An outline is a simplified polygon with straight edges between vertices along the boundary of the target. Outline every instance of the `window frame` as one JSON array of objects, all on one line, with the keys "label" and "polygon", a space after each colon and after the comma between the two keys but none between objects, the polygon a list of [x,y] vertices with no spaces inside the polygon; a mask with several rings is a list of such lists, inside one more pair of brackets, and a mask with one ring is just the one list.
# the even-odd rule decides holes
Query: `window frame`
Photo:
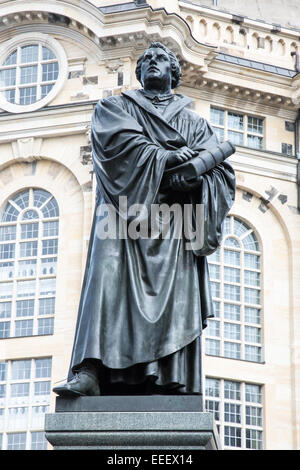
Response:
[{"label": "window frame", "polygon": [[[204,391],[205,403],[205,411],[213,413],[219,433],[221,441],[226,449],[235,450],[240,450],[244,449],[251,450],[259,450],[254,447],[249,447],[249,441],[255,441],[255,439],[247,437],[247,432],[249,435],[253,431],[262,435],[261,444],[261,450],[265,449],[264,414],[264,388],[263,384],[226,379],[218,377],[208,376],[205,379],[205,387]],[[240,440],[240,446],[235,445],[225,444],[225,427],[232,428],[236,430],[240,430],[240,437],[235,437]],[[247,400],[247,395],[246,391],[248,385],[258,387],[260,391],[260,401],[253,401]],[[218,384],[218,387],[210,390],[217,393],[207,394],[207,388],[208,380],[214,381],[215,385]],[[226,397],[225,385],[238,385],[239,394],[235,394],[234,389],[228,389],[229,393]],[[237,413],[226,411],[226,405],[230,410],[239,409],[239,421],[234,419]],[[249,416],[249,408],[260,412]],[[255,424],[251,423],[251,418],[255,420],[260,420],[260,424]],[[229,418],[226,420],[226,413]],[[250,423],[247,421],[250,416]],[[234,438],[232,434],[229,438]]]},{"label": "window frame", "polygon": [[[214,304],[218,307],[215,311],[215,317],[208,320],[208,327],[204,330],[205,342],[205,354],[217,357],[254,362],[260,364],[264,362],[263,305],[263,261],[261,241],[253,227],[239,216],[231,214],[226,217],[227,226],[221,246],[214,257],[207,257],[210,274],[210,283],[219,285],[217,289],[212,289],[212,296]],[[239,269],[240,275],[239,283],[225,278],[225,268]],[[239,266],[225,262],[224,254],[228,251],[239,254]],[[243,246],[243,240],[253,233],[259,246],[259,250]],[[245,258],[248,255],[259,256],[260,267],[250,267],[245,264]],[[254,286],[247,283],[245,273],[259,273],[259,284]],[[259,295],[259,303],[249,302],[245,295],[247,289],[251,289]],[[227,286],[240,290],[239,298],[230,298],[225,296]],[[234,234],[235,221],[241,222],[246,230],[238,235]],[[235,247],[226,245],[226,240],[233,237],[239,242],[239,246]],[[257,311],[255,319],[248,314],[252,308]],[[213,278],[211,273],[218,273],[218,277]],[[220,269],[213,268],[216,264]],[[212,264],[213,270],[209,268]],[[214,295],[219,292],[218,296]]]},{"label": "window frame", "polygon": [[[18,113],[34,111],[45,106],[54,99],[64,86],[68,73],[68,64],[66,54],[60,43],[51,36],[41,33],[32,32],[18,35],[3,44],[0,48],[0,70],[4,70],[3,65],[5,61],[14,50],[20,47],[31,45],[40,44],[40,47],[44,46],[51,50],[54,54],[58,63],[58,76],[52,88],[46,96],[30,104],[26,104],[24,105],[12,103],[7,100],[0,90],[0,108],[12,113]],[[42,86],[43,82],[40,80],[38,84]],[[32,84],[26,84],[25,87],[30,87]],[[7,66],[8,70],[12,66]],[[20,68],[16,68],[18,73]]]},{"label": "window frame", "polygon": [[[14,257],[1,260],[3,262],[13,264],[0,280],[0,324],[4,324],[1,330],[1,339],[29,336],[42,336],[54,333],[54,324],[56,297],[58,253],[59,247],[59,225],[60,217],[58,204],[53,194],[42,188],[30,187],[21,189],[10,196],[3,205],[0,215],[4,213],[8,203],[18,208],[18,214],[15,220],[0,222],[0,227],[15,227],[13,239],[8,241],[15,244]],[[43,255],[43,243],[46,239],[55,242],[56,253]],[[36,243],[37,247],[36,253],[29,252],[23,258],[22,243]],[[23,220],[23,214],[32,207],[39,215],[38,219],[29,219]],[[36,224],[38,231],[22,230],[23,225],[32,226]],[[51,210],[56,207],[58,212],[52,217],[47,217],[52,213],[45,211],[49,206]],[[4,241],[0,239],[0,245],[7,244],[5,231],[1,231]],[[49,231],[49,222],[53,224],[54,231]],[[22,238],[23,233],[29,234],[31,238]],[[16,198],[23,208],[14,203]],[[25,199],[17,199],[22,194]],[[32,325],[32,332],[30,333],[30,321]],[[47,232],[43,229],[47,223]],[[10,322],[9,330],[6,323]]]},{"label": "window frame", "polygon": [[[210,106],[210,123],[214,131],[217,129],[221,129],[224,133],[224,140],[231,140],[229,133],[231,132],[238,133],[243,136],[242,139],[242,143],[235,143],[235,145],[242,146],[256,150],[265,150],[265,117],[259,116],[252,114],[219,107],[220,106]],[[243,125],[242,129],[239,129],[229,126],[229,120],[228,118],[229,114],[234,114],[239,115],[243,117]],[[263,129],[261,133],[259,132],[250,131],[248,128],[249,118],[254,119],[258,119],[262,120]],[[224,112],[224,121],[223,125],[212,122],[212,110],[215,110]],[[260,137],[262,140],[262,144],[260,147],[254,146],[249,145],[248,140],[248,136]],[[218,134],[216,131],[218,138],[219,138]]]}]

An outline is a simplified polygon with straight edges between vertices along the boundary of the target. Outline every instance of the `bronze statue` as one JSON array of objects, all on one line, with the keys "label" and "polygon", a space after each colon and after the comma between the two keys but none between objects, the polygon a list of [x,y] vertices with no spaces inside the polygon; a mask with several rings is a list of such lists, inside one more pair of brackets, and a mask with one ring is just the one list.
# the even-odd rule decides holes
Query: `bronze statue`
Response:
[{"label": "bronze statue", "polygon": [[[171,169],[218,147],[218,142],[215,134],[207,121],[188,108],[192,100],[180,94],[174,94],[170,91],[179,85],[181,74],[180,65],[175,55],[161,43],[152,43],[137,62],[136,75],[142,86],[141,90],[133,90],[102,100],[97,104],[92,120],[92,141],[94,169],[97,180],[96,209],[94,217],[79,310],[68,382],[53,389],[60,396],[115,394],[201,394],[201,333],[213,311],[206,256],[214,252],[221,243],[223,221],[233,202],[235,191],[235,179],[232,167],[224,158],[218,159],[192,182],[179,175],[171,180],[169,186],[162,183],[163,176]],[[129,208],[137,204],[148,214],[153,206],[165,204],[169,207],[191,207],[193,231],[203,230],[203,244],[187,247],[185,238],[176,236],[163,237],[161,233],[154,237],[124,237],[119,230],[117,237],[100,237],[97,228],[103,221],[104,213],[102,208],[109,205],[115,209],[117,227],[128,227],[133,219],[120,200]],[[203,217],[198,227],[196,211],[198,204],[203,206]],[[171,230],[176,222],[176,213],[170,220]]]}]

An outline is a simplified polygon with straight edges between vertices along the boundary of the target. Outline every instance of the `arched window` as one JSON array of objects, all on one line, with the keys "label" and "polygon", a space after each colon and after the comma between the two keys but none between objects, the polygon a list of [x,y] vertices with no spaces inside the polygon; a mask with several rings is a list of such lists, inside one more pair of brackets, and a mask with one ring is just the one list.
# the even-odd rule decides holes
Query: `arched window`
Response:
[{"label": "arched window", "polygon": [[53,334],[56,286],[56,275],[58,240],[59,218],[59,210],[55,198],[48,192],[42,189],[30,188],[21,191],[9,199],[0,215],[0,338]]},{"label": "arched window", "polygon": [[261,307],[261,255],[259,242],[253,229],[240,219],[231,216],[226,218],[224,229],[224,237],[222,245],[214,254],[208,257],[212,293],[215,307],[215,319],[210,319],[206,333],[206,354],[230,358],[241,359],[258,362],[262,361]]}]

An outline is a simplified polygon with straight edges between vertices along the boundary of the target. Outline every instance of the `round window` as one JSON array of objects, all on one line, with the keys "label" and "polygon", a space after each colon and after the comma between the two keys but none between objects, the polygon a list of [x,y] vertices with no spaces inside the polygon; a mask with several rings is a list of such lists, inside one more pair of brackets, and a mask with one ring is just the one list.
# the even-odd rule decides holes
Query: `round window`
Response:
[{"label": "round window", "polygon": [[44,35],[39,35],[39,40],[35,39],[32,35],[26,35],[16,44],[18,38],[11,41],[10,47],[6,47],[6,54],[0,54],[0,106],[4,109],[11,112],[18,112],[34,110],[46,105],[57,94],[61,87],[66,76],[66,60],[64,52],[62,48],[54,39],[47,36],[43,38]]}]

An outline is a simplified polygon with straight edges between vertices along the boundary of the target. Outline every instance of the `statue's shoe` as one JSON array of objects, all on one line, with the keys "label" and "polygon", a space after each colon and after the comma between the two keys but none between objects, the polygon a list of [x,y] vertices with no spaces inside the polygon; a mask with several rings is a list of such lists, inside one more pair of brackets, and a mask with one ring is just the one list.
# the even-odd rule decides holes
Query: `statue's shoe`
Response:
[{"label": "statue's shoe", "polygon": [[74,397],[83,396],[97,396],[101,395],[100,391],[100,387],[98,381],[93,375],[83,371],[82,372],[76,373],[73,379],[60,386],[54,387],[53,391],[60,396],[70,396]]}]

